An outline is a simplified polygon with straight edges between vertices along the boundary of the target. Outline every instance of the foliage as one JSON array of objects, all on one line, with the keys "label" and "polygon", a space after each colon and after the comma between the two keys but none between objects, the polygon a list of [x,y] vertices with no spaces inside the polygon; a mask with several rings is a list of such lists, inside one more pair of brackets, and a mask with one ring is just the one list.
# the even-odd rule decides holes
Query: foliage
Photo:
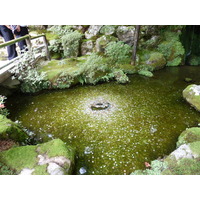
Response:
[{"label": "foliage", "polygon": [[15,172],[12,170],[7,166],[2,163],[0,163],[0,175],[15,175]]},{"label": "foliage", "polygon": [[47,30],[50,31],[54,33],[55,34],[60,35],[58,36],[63,36],[64,35],[70,31],[71,31],[73,26],[67,25],[54,25]]},{"label": "foliage", "polygon": [[111,63],[116,64],[122,64],[127,63],[127,59],[129,63],[130,61],[130,57],[131,47],[129,45],[125,44],[121,41],[117,42],[112,42],[108,43],[105,49],[105,53],[108,58],[109,58]]},{"label": "foliage", "polygon": [[0,114],[6,116],[10,115],[9,114],[9,112],[7,108],[5,108],[5,101],[7,98],[7,97],[0,95]]},{"label": "foliage", "polygon": [[158,46],[158,51],[160,51],[165,57],[167,61],[167,66],[177,66],[181,64],[182,58],[185,52],[183,47],[181,43],[179,41],[175,41],[171,40],[173,41],[166,41],[162,43],[159,45]]},{"label": "foliage", "polygon": [[49,82],[45,80],[46,76],[45,72],[43,72],[39,73],[36,66],[34,62],[35,58],[35,53],[37,52],[31,51],[26,51],[22,56],[16,63],[15,66],[10,72],[13,73],[13,77],[18,79],[18,80],[22,82],[21,87],[22,92],[28,92],[26,93],[32,92],[36,92],[42,89],[44,89],[48,88],[49,84]]},{"label": "foliage", "polygon": [[62,37],[62,44],[64,51],[64,56],[67,57],[76,57],[78,56],[79,46],[80,39],[82,38],[82,34],[77,31],[71,32],[72,31],[68,32],[64,35]]},{"label": "foliage", "polygon": [[133,175],[161,175],[162,171],[165,171],[163,170],[167,169],[168,166],[166,162],[163,162],[159,160],[155,160],[151,162],[151,169],[141,170],[137,170],[134,172],[130,174]]},{"label": "foliage", "polygon": [[82,36],[82,34],[77,31],[73,31],[73,26],[67,26],[69,25],[64,26],[60,25],[55,25],[48,29],[50,31],[58,35],[58,38],[55,39],[50,41],[50,45],[49,48],[51,52],[58,53],[63,57],[77,57],[78,55],[79,47],[79,43]]},{"label": "foliage", "polygon": [[[103,77],[106,73],[107,72],[109,72],[109,70],[108,66],[104,62],[102,57],[97,55],[97,54],[94,53],[90,55],[84,63],[80,63],[78,64],[79,70],[78,75],[79,73],[79,80],[83,85],[83,83],[87,83],[96,84],[99,80],[98,76],[99,77]],[[103,74],[102,75],[102,76],[99,75]]]},{"label": "foliage", "polygon": [[113,73],[116,81],[119,83],[124,84],[130,81],[129,80],[129,79],[127,75],[120,69],[115,69]]},{"label": "foliage", "polygon": [[62,54],[63,52],[63,47],[62,46],[61,39],[57,38],[59,39],[55,39],[50,41],[49,50],[51,52]]}]

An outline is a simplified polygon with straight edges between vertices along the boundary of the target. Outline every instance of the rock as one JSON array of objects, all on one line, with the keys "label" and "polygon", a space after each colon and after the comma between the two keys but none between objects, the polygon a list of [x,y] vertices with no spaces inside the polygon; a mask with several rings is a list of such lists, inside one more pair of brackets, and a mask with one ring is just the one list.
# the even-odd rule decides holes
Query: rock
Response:
[{"label": "rock", "polygon": [[134,26],[118,26],[117,30],[116,31],[116,32],[118,39],[131,46],[132,46],[134,42],[134,38],[135,28]]},{"label": "rock", "polygon": [[153,77],[153,73],[147,70],[141,70],[137,73],[139,74],[147,77]]},{"label": "rock", "polygon": [[47,168],[48,173],[51,175],[64,175],[64,171],[62,167],[55,163],[49,163],[48,167]]},{"label": "rock", "polygon": [[93,52],[94,46],[94,44],[92,40],[86,40],[88,41],[84,41],[81,45],[81,55],[89,55]]},{"label": "rock", "polygon": [[184,131],[180,134],[179,139],[178,137],[177,147],[179,147],[183,144],[186,144],[191,143],[196,141],[200,141],[200,128],[198,127],[191,127],[193,128],[189,128]]},{"label": "rock", "polygon": [[196,109],[199,111],[200,111],[200,85],[197,85],[193,84],[188,86],[183,90],[183,96],[186,100],[189,103]]},{"label": "rock", "polygon": [[31,175],[35,170],[36,169],[32,169],[24,168],[20,173],[19,175]]},{"label": "rock", "polygon": [[18,147],[14,147],[6,151],[0,152],[0,158],[3,163],[12,169],[16,171],[17,174],[24,175],[30,174],[35,175],[42,175],[47,174],[52,175],[56,175],[71,174],[74,163],[74,150],[69,146],[59,139],[55,139],[45,143],[36,145],[22,146]]},{"label": "rock", "polygon": [[116,26],[114,25],[105,25],[101,28],[100,32],[101,34],[106,35],[110,35],[114,34],[116,30]]},{"label": "rock", "polygon": [[154,72],[155,69],[156,70],[162,69],[166,64],[166,61],[162,53],[156,52],[151,52],[149,55],[148,61],[147,59],[145,63],[145,64],[151,66]]},{"label": "rock", "polygon": [[194,81],[190,78],[185,78],[184,81],[187,82],[192,82]]},{"label": "rock", "polygon": [[96,40],[96,44],[95,47],[97,52],[102,52],[102,54],[105,50],[106,46],[109,42],[115,41],[119,41],[118,40],[116,37],[112,36],[107,36],[105,35],[101,37]]},{"label": "rock", "polygon": [[190,149],[189,145],[185,144],[182,145],[177,149],[170,154],[170,156],[174,156],[176,159],[177,160],[184,158],[189,158],[191,159],[195,157],[191,149]]},{"label": "rock", "polygon": [[28,138],[28,135],[22,130],[20,126],[4,116],[5,115],[0,115],[0,139],[6,139],[4,140],[10,139],[17,142],[21,143],[25,143]]},{"label": "rock", "polygon": [[102,27],[102,25],[91,25],[87,31],[85,33],[85,37],[86,39],[90,39],[99,34],[100,30]]},{"label": "rock", "polygon": [[86,173],[87,171],[85,167],[81,167],[79,170],[79,172],[81,175]]}]

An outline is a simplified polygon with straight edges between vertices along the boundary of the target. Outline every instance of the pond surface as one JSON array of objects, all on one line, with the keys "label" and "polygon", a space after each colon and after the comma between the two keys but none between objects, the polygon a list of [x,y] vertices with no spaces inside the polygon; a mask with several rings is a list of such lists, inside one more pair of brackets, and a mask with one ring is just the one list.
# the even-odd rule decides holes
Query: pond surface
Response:
[{"label": "pond surface", "polygon": [[[129,174],[135,170],[145,168],[144,162],[150,162],[150,161],[168,154],[174,150],[176,145],[177,139],[180,133],[187,128],[200,124],[200,113],[191,107],[182,97],[182,92],[185,87],[190,84],[184,81],[185,78],[192,78],[195,84],[200,84],[200,67],[185,67],[169,67],[154,73],[154,77],[148,78],[143,76],[135,75],[130,76],[130,83],[125,85],[120,85],[115,82],[105,83],[94,86],[78,86],[70,89],[55,91],[47,91],[40,94],[31,96],[21,95],[16,95],[8,99],[8,107],[11,113],[11,119],[21,121],[22,125],[34,133],[38,139],[45,141],[51,140],[53,138],[59,138],[75,147],[76,151],[76,163],[75,174]],[[104,109],[92,109],[91,106],[95,104],[100,105],[104,102],[108,106]]]}]

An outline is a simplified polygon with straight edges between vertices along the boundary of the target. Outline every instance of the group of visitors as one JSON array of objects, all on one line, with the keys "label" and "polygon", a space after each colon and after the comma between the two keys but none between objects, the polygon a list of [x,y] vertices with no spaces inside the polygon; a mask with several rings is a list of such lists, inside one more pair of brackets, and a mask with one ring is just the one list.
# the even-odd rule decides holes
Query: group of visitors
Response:
[{"label": "group of visitors", "polygon": [[[12,40],[16,37],[17,38],[21,37],[27,34],[28,34],[28,29],[26,25],[0,25],[0,34],[4,39],[5,42]],[[16,45],[14,44],[7,46],[8,58],[10,60],[18,56],[17,53],[16,49]],[[23,41],[19,41],[18,44],[21,51],[22,53],[25,49],[26,50],[27,45],[25,40],[21,40]]]}]

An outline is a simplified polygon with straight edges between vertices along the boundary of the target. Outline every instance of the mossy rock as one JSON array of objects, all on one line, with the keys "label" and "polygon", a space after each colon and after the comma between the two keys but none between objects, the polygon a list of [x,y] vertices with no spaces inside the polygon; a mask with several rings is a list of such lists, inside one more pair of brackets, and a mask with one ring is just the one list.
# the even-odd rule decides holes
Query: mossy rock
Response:
[{"label": "mossy rock", "polygon": [[15,147],[3,152],[0,152],[0,158],[2,163],[3,163],[18,174],[22,174],[26,171],[28,171],[30,175],[31,174],[42,175],[55,174],[57,173],[51,173],[49,169],[50,165],[56,165],[57,167],[58,168],[54,170],[58,170],[59,168],[59,173],[56,175],[65,174],[71,174],[72,172],[73,167],[74,163],[74,150],[69,146],[65,144],[62,140],[58,139],[55,139],[49,142],[37,145],[31,145],[27,146]]},{"label": "mossy rock", "polygon": [[116,31],[116,27],[118,26],[114,25],[105,25],[100,29],[100,33],[104,35],[113,35]]},{"label": "mossy rock", "polygon": [[193,128],[189,128],[182,132],[178,139],[177,146],[178,147],[183,144],[186,144],[198,141],[200,141],[200,128],[198,127],[191,127]]},{"label": "mossy rock", "polygon": [[164,170],[161,174],[164,175],[200,175],[200,159],[194,159],[184,158],[178,161],[179,162],[173,161],[171,160],[170,162],[168,159],[168,168]]},{"label": "mossy rock", "polygon": [[152,70],[150,71],[158,70],[166,66],[166,60],[163,54],[162,53],[149,50],[142,50],[144,51],[140,51],[138,52],[139,60],[139,65],[148,67],[148,68]]},{"label": "mossy rock", "polygon": [[187,102],[191,104],[191,106],[193,106],[196,110],[200,111],[200,86],[198,85],[193,84],[188,86],[183,90],[183,98],[186,99]]},{"label": "mossy rock", "polygon": [[22,130],[20,126],[4,116],[5,115],[0,115],[0,139],[10,139],[20,143],[25,143],[27,141],[28,137],[28,135]]},{"label": "mossy rock", "polygon": [[109,42],[115,42],[119,40],[116,38],[116,37],[108,35],[103,35],[103,36],[97,39],[96,42],[95,48],[96,52],[104,53],[102,52],[104,52],[106,47]]},{"label": "mossy rock", "polygon": [[153,77],[153,73],[147,70],[141,70],[137,73],[139,74],[147,77]]}]

